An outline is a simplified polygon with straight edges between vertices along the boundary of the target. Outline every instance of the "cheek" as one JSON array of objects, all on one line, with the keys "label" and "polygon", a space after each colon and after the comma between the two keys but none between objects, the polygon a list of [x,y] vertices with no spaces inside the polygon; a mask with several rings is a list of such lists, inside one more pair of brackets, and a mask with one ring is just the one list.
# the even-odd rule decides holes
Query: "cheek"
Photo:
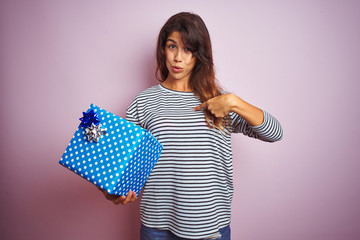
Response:
[{"label": "cheek", "polygon": [[195,65],[196,61],[194,57],[192,57],[188,59],[187,64],[189,67],[193,68]]},{"label": "cheek", "polygon": [[171,71],[171,66],[169,62],[167,60],[166,62],[166,66],[168,71],[171,72],[170,69]]},{"label": "cheek", "polygon": [[171,60],[170,55],[166,55],[166,59],[165,57],[166,63],[167,65],[171,63]]},{"label": "cheek", "polygon": [[165,56],[167,61],[170,61],[173,56],[172,57],[172,52],[167,50],[165,52]]},{"label": "cheek", "polygon": [[165,56],[166,57],[165,60],[167,68],[168,67],[169,67],[171,61],[170,60],[170,56],[167,52]]}]

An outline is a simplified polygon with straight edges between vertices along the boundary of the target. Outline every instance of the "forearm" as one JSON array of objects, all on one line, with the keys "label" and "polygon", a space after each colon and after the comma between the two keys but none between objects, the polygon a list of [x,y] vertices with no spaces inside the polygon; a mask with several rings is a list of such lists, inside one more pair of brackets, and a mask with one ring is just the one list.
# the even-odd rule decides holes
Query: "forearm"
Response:
[{"label": "forearm", "polygon": [[212,98],[205,102],[194,108],[194,111],[198,111],[206,108],[213,114],[217,117],[223,117],[230,113],[228,112],[233,112],[237,114],[243,118],[250,126],[258,126],[262,124],[264,120],[264,115],[262,110],[246,102],[239,97],[233,94],[229,93],[227,94],[223,94],[219,96]]},{"label": "forearm", "polygon": [[246,122],[252,126],[258,126],[262,124],[264,120],[264,115],[262,110],[248,103],[239,97],[233,94],[229,94],[231,105],[231,110],[241,116]]}]

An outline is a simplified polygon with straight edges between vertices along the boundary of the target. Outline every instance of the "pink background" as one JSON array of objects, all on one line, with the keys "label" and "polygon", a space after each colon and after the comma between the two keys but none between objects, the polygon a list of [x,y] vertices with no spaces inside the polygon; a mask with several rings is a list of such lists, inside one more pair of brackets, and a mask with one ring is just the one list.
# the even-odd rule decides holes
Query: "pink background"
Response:
[{"label": "pink background", "polygon": [[78,124],[82,113],[91,102],[124,117],[126,108],[137,93],[156,83],[154,56],[156,38],[161,27],[170,16],[180,11],[192,11],[199,14],[206,22],[212,38],[217,76],[226,90],[232,91],[251,103],[272,113],[282,124],[284,131],[283,141],[273,144],[264,143],[239,135],[233,135],[235,193],[233,201],[232,228],[232,239],[251,240],[339,240],[360,239],[360,146],[359,142],[360,129],[358,121],[360,114],[360,2],[355,0],[241,1],[136,1],[118,1],[74,0],[58,1],[36,0],[2,0],[0,7],[1,151],[0,172],[0,239],[84,239],[131,240],[139,238],[139,202],[126,206],[117,206],[106,200],[94,186],[57,164]]}]

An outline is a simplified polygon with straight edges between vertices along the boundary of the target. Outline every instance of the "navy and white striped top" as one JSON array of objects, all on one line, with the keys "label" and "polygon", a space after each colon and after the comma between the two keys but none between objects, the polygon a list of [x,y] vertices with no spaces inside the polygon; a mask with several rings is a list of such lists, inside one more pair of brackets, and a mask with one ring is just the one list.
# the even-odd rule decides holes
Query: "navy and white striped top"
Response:
[{"label": "navy and white striped top", "polygon": [[[144,187],[140,208],[141,220],[145,226],[160,229],[166,229],[183,238],[196,239],[209,237],[214,234],[221,228],[230,224],[231,210],[231,203],[233,195],[233,175],[231,141],[231,134],[215,129],[210,129],[207,125],[203,111],[193,111],[194,107],[202,103],[192,92],[180,92],[168,89],[159,84],[149,88],[137,95],[127,110],[127,119],[144,128],[148,129],[153,135],[164,147],[157,164],[150,175]],[[279,122],[265,111],[263,125],[252,127],[248,124],[238,115],[231,111],[232,127],[232,132],[244,134],[264,141],[273,142],[282,138],[282,130]]]}]

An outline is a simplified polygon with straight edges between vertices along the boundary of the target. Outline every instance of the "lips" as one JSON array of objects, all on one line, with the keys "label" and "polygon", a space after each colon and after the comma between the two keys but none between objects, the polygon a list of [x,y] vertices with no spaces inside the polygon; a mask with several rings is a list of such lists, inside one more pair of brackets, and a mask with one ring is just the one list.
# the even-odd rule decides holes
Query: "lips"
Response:
[{"label": "lips", "polygon": [[176,73],[178,73],[182,71],[183,69],[183,68],[176,66],[172,66],[172,70]]}]

